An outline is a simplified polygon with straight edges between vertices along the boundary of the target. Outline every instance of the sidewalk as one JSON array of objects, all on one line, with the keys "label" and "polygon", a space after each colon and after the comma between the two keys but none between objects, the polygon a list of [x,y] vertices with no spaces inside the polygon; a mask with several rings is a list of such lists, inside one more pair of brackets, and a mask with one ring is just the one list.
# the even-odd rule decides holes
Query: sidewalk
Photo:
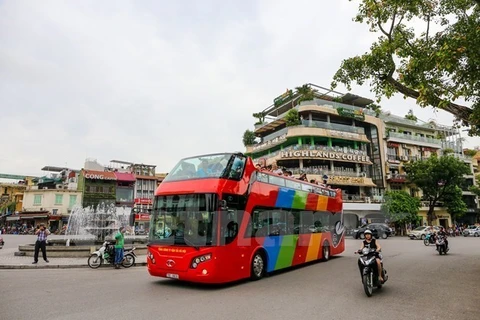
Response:
[{"label": "sidewalk", "polygon": [[[82,258],[54,258],[56,257],[48,258],[50,263],[47,263],[42,259],[40,251],[39,260],[37,264],[32,264],[33,260],[33,257],[25,256],[15,256],[14,253],[19,250],[15,249],[0,249],[0,269],[47,269],[70,268],[89,268],[87,263],[88,257]],[[146,255],[138,255],[134,266],[146,266]],[[107,264],[100,267],[103,268],[108,267],[113,268],[113,265]],[[48,256],[48,248],[47,250],[47,258]]]}]

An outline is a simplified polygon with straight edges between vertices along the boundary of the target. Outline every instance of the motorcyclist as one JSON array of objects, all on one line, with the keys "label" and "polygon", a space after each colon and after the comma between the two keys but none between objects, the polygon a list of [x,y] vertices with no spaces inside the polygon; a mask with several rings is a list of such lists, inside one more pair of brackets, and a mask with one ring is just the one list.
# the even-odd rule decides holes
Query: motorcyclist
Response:
[{"label": "motorcyclist", "polygon": [[381,282],[383,284],[384,280],[382,276],[383,274],[381,261],[379,253],[381,251],[381,247],[378,241],[379,240],[374,239],[371,230],[366,230],[364,233],[365,238],[360,249],[360,251],[364,248],[366,248],[375,249],[375,253],[378,270],[380,283]]},{"label": "motorcyclist", "polygon": [[448,246],[447,231],[446,233],[445,228],[442,226],[439,231],[437,235],[438,236],[442,236],[444,239],[445,243],[445,247],[448,252],[449,248]]}]

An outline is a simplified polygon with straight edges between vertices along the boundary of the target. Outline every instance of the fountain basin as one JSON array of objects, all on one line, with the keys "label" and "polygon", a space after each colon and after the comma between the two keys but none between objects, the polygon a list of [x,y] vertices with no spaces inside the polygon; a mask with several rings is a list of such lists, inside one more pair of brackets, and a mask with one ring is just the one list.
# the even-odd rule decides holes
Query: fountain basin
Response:
[{"label": "fountain basin", "polygon": [[[68,258],[88,258],[92,253],[100,248],[103,242],[99,242],[93,239],[70,239],[69,246],[65,246],[68,239],[54,239],[48,240],[47,249],[47,257]],[[134,247],[136,248],[135,253],[138,255],[147,255],[147,245],[146,247],[147,239],[144,237],[140,238],[125,238],[125,250]],[[34,257],[35,244],[28,244],[26,245],[22,245],[18,247],[19,252],[18,255]]]}]

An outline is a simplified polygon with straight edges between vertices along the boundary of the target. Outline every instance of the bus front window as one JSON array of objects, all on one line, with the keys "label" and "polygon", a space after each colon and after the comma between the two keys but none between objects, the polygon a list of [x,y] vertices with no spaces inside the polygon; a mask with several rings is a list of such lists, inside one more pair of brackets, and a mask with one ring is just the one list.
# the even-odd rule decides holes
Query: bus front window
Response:
[{"label": "bus front window", "polygon": [[191,194],[189,195],[159,196],[155,198],[155,207],[151,219],[151,225],[149,237],[149,242],[176,245],[205,246],[214,245],[215,238],[216,218],[217,196],[214,194]]},{"label": "bus front window", "polygon": [[209,155],[182,159],[172,170],[163,181],[165,182],[205,178],[218,178],[223,177],[226,173],[226,168],[232,156],[231,154],[216,154],[214,155]]}]

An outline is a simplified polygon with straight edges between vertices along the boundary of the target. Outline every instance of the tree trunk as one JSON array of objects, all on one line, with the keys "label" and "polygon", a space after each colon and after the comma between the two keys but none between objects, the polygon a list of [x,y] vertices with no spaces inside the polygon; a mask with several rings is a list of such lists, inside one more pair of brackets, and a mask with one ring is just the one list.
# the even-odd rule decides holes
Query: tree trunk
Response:
[{"label": "tree trunk", "polygon": [[433,203],[430,203],[428,212],[427,213],[427,225],[431,226],[432,225],[434,210],[435,202],[431,202]]}]

